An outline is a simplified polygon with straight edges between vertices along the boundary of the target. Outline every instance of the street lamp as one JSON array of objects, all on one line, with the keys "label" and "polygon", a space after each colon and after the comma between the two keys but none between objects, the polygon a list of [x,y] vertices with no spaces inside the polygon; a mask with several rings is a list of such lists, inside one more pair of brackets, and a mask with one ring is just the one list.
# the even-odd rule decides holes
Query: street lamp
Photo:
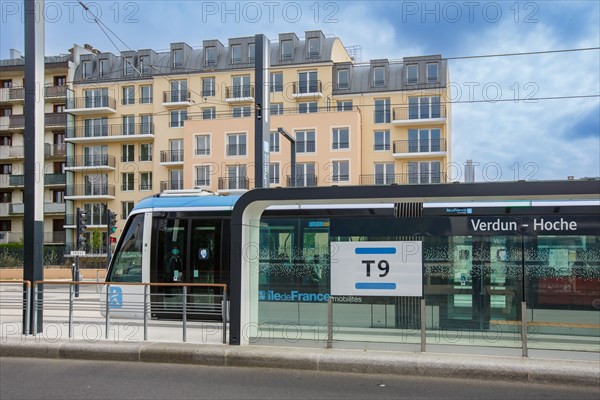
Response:
[{"label": "street lamp", "polygon": [[290,150],[291,177],[291,181],[292,181],[294,186],[296,186],[296,141],[284,128],[280,127],[276,130],[289,141],[291,145]]}]

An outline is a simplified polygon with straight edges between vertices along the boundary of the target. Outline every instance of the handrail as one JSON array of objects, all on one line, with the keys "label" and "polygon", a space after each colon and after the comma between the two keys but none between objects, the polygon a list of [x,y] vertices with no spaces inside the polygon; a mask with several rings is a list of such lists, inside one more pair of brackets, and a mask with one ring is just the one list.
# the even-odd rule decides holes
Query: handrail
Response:
[{"label": "handrail", "polygon": [[20,280],[14,279],[16,280],[0,280],[0,284],[5,283],[20,283],[25,284],[28,286],[26,287],[31,287],[31,281],[27,280]]},{"label": "handrail", "polygon": [[[65,285],[69,284],[88,285],[111,285],[134,286],[149,286],[158,287],[162,286],[175,287],[181,287],[185,286],[192,287],[219,287],[227,289],[227,284],[209,283],[165,283],[125,282],[95,282],[73,281],[46,281],[42,280],[40,281],[34,281],[33,284],[35,286],[41,284],[46,284]],[[1,284],[4,281],[0,281]]]}]

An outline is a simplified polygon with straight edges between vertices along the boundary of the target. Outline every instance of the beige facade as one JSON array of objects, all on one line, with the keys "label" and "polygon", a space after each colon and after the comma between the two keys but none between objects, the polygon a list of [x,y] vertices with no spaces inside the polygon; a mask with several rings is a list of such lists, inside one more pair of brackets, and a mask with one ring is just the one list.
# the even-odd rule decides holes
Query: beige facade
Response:
[{"label": "beige facade", "polygon": [[[130,208],[143,198],[168,189],[188,189],[198,187],[223,193],[238,192],[254,188],[254,117],[255,97],[253,47],[254,37],[229,39],[226,46],[216,40],[204,40],[201,49],[194,49],[184,43],[172,43],[170,51],[159,53],[150,50],[128,51],[116,56],[109,53],[98,53],[82,56],[74,78],[75,84],[67,102],[67,111],[73,118],[67,130],[67,211],[80,207],[98,215],[98,227],[106,223],[101,217],[107,207],[119,215],[119,234]],[[326,37],[319,31],[308,31],[302,40],[292,33],[279,35],[279,40],[271,44],[270,57],[271,92],[270,97],[270,186],[295,186],[444,183],[446,165],[451,161],[451,131],[447,64],[438,56],[411,57],[399,62],[375,60],[362,64],[354,63],[339,38]],[[291,179],[290,146],[287,140],[276,132],[280,126],[296,138],[296,180]]]}]

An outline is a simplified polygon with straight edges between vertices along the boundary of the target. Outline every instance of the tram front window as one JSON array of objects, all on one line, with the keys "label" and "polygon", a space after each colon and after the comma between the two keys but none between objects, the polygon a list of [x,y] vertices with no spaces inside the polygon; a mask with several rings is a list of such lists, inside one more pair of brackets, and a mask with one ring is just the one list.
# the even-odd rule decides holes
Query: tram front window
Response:
[{"label": "tram front window", "polygon": [[141,282],[142,278],[142,249],[143,237],[144,215],[140,214],[133,219],[126,230],[121,246],[115,252],[113,265],[109,274],[107,281],[112,282]]}]

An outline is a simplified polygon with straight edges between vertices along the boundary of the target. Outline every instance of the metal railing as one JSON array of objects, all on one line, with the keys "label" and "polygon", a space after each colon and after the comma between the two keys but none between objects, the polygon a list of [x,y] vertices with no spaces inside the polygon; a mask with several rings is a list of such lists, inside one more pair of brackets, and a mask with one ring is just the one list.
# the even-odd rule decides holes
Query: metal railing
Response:
[{"label": "metal railing", "polygon": [[435,152],[442,152],[446,151],[446,138],[438,138],[440,139],[416,140],[405,140],[393,141],[394,148],[393,153],[412,153]]},{"label": "metal railing", "polygon": [[293,94],[296,95],[307,94],[318,93],[322,93],[322,82],[319,80],[315,81],[299,81],[293,82]]},{"label": "metal railing", "polygon": [[442,118],[446,118],[446,106],[438,103],[432,103],[434,104],[418,105],[406,107],[398,107],[393,109],[393,120],[412,120],[425,119]]},{"label": "metal railing", "polygon": [[183,189],[183,180],[172,180],[170,181],[161,181],[160,184],[160,191],[162,192],[166,190],[179,190]]},{"label": "metal railing", "polygon": [[316,187],[318,184],[318,180],[317,176],[313,175],[298,176],[294,179],[290,176],[286,176],[287,187]]},{"label": "metal railing", "polygon": [[255,94],[255,90],[253,85],[235,85],[226,87],[226,98],[254,98]]},{"label": "metal railing", "polygon": [[105,95],[99,95],[97,96],[93,96],[79,97],[68,99],[67,104],[67,110],[78,109],[101,108],[105,108],[116,109],[116,100],[112,97]]},{"label": "metal railing", "polygon": [[87,155],[70,156],[66,158],[66,168],[79,167],[115,167],[115,157],[105,154],[101,154],[97,155]]},{"label": "metal railing", "polygon": [[[44,185],[48,186],[53,185],[63,185],[67,182],[64,174],[44,174]],[[25,175],[9,175],[9,186],[24,186],[25,180]]]},{"label": "metal railing", "polygon": [[429,173],[409,173],[389,174],[385,175],[381,174],[361,175],[359,176],[360,185],[379,185],[402,184],[417,184],[440,183],[445,183],[448,175],[444,172],[431,172]]},{"label": "metal railing", "polygon": [[105,185],[101,184],[91,185],[87,185],[67,185],[65,196],[109,196],[114,197],[115,193],[115,189],[114,185]]},{"label": "metal railing", "polygon": [[191,90],[176,90],[174,91],[167,91],[163,92],[163,103],[173,103],[186,102],[190,101],[191,95]]},{"label": "metal railing", "polygon": [[184,160],[184,151],[182,150],[164,150],[160,152],[160,162],[163,163],[183,162]]},{"label": "metal railing", "polygon": [[154,134],[154,123],[137,124],[133,123],[134,124],[116,124],[96,126],[81,126],[69,127],[67,130],[67,138],[93,138],[97,137],[122,136],[148,134]]},{"label": "metal railing", "polygon": [[220,177],[218,181],[218,186],[219,190],[245,189],[245,190],[249,189],[250,183],[249,178],[245,177]]}]

